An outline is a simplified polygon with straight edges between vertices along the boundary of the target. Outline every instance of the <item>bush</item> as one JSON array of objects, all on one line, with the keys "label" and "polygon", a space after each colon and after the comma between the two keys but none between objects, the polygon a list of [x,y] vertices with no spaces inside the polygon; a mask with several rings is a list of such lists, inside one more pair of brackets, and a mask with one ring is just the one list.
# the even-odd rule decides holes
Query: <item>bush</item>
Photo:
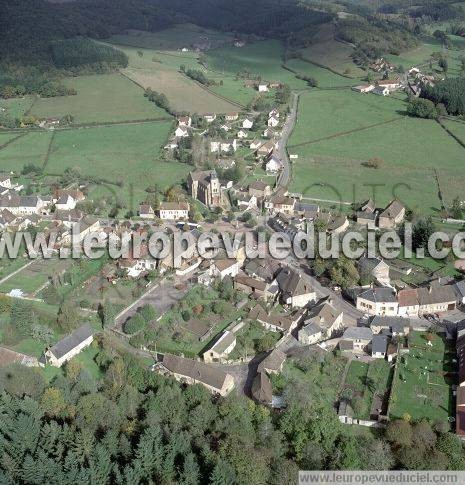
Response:
[{"label": "bush", "polygon": [[133,334],[143,329],[147,324],[147,323],[142,316],[138,313],[134,314],[130,319],[125,322],[123,329],[126,334]]},{"label": "bush", "polygon": [[189,321],[191,317],[191,314],[189,310],[183,310],[181,313],[181,315],[184,321]]},{"label": "bush", "polygon": [[149,304],[145,304],[144,306],[140,307],[137,311],[144,319],[147,323],[151,322],[157,318],[158,314],[156,310],[153,306]]}]

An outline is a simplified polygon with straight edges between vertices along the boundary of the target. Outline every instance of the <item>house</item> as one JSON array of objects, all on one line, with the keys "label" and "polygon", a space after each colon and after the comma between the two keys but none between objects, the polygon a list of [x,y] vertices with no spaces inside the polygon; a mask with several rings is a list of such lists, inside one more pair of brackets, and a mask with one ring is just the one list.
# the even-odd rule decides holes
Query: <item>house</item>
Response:
[{"label": "house", "polygon": [[159,364],[156,368],[163,373],[169,374],[178,381],[189,385],[196,384],[201,384],[212,393],[224,396],[228,395],[234,389],[234,378],[229,374],[216,367],[198,361],[177,356],[166,353],[163,357]]},{"label": "house", "polygon": [[282,170],[284,166],[282,161],[280,158],[273,154],[268,160],[265,165],[265,168],[266,172],[271,173],[277,173]]},{"label": "house", "polygon": [[257,203],[257,197],[253,195],[251,195],[247,192],[241,192],[237,191],[234,195],[237,205],[240,210],[245,211],[249,210],[256,209],[258,208]]},{"label": "house", "polygon": [[214,113],[208,113],[204,115],[204,119],[208,122],[206,123],[211,123],[216,120],[217,115]]},{"label": "house", "polygon": [[374,335],[375,334],[380,334],[381,333],[395,337],[408,335],[410,331],[410,323],[409,319],[397,316],[376,316],[371,320],[370,327]]},{"label": "house", "polygon": [[230,112],[232,113],[227,113],[225,116],[225,120],[228,121],[236,121],[239,117],[239,113],[235,112]]},{"label": "house", "polygon": [[234,279],[234,288],[252,296],[254,298],[258,299],[262,299],[265,301],[274,296],[274,293],[272,288],[273,284],[268,282],[251,277],[247,275],[241,274],[237,274]]},{"label": "house", "polygon": [[178,125],[181,127],[190,127],[192,122],[192,120],[190,116],[181,116],[177,118],[178,122]]},{"label": "house", "polygon": [[237,141],[235,138],[234,140],[216,141],[211,141],[210,145],[210,149],[211,153],[216,153],[223,152],[227,153],[234,152],[237,150]]},{"label": "house", "polygon": [[273,398],[271,381],[265,372],[258,372],[254,378],[251,388],[251,394],[254,400],[258,403],[264,405],[271,406]]},{"label": "house", "polygon": [[386,88],[390,91],[392,91],[398,89],[402,86],[401,82],[398,80],[388,79],[384,79],[386,80],[380,80],[376,83],[378,88]]},{"label": "house", "polygon": [[368,280],[370,283],[373,282],[377,283],[382,286],[390,286],[389,266],[381,259],[375,257],[371,258],[366,256],[362,256],[359,260],[357,264],[357,268],[359,273],[362,280]]},{"label": "house", "polygon": [[277,275],[277,280],[281,293],[282,303],[295,307],[303,308],[310,302],[316,300],[316,294],[307,277],[300,272],[294,270],[288,267],[284,267]]},{"label": "house", "polygon": [[221,125],[220,127],[223,131],[228,132],[231,130],[231,126],[226,124]]},{"label": "house", "polygon": [[366,290],[356,297],[356,308],[365,313],[371,315],[384,315],[393,316],[397,315],[398,309],[398,304],[395,291],[391,288],[381,287],[376,287]]},{"label": "house", "polygon": [[277,136],[277,132],[270,127],[269,127],[265,129],[263,133],[263,136],[270,139],[275,138],[273,137]]},{"label": "house", "polygon": [[388,96],[390,95],[390,91],[388,87],[384,86],[376,86],[371,92],[374,94],[382,96]]},{"label": "house", "polygon": [[267,92],[269,91],[268,84],[266,83],[259,83],[257,87],[257,88],[259,92]]},{"label": "house", "polygon": [[261,361],[257,369],[258,372],[265,372],[270,375],[273,374],[277,374],[281,373],[284,363],[286,359],[286,354],[277,348],[276,348],[270,352],[265,359]]},{"label": "house", "polygon": [[[321,337],[328,339],[333,338],[342,332],[345,327],[343,320],[343,312],[336,308],[331,298],[326,298],[310,309],[304,323],[303,331],[308,326],[312,326],[302,336],[304,340],[301,340],[307,345],[314,342],[305,342],[307,335],[312,339],[316,338],[317,332],[314,331],[318,328],[321,332]],[[299,341],[301,341],[299,332]]]},{"label": "house", "polygon": [[253,127],[254,123],[253,119],[246,118],[242,123],[242,128],[247,129],[251,129]]},{"label": "house", "polygon": [[144,203],[139,205],[139,215],[141,218],[148,219],[154,219],[155,217],[155,212],[151,205]]},{"label": "house", "polygon": [[453,287],[456,294],[458,303],[460,304],[464,304],[465,302],[465,280],[462,280],[455,283],[454,283]]},{"label": "house", "polygon": [[271,195],[271,186],[261,180],[258,180],[249,185],[248,190],[249,194],[259,198],[267,197]]},{"label": "house", "polygon": [[271,141],[267,141],[259,146],[257,150],[257,155],[260,156],[265,157],[269,157],[273,152],[276,147],[275,143]]},{"label": "house", "polygon": [[62,210],[66,211],[73,210],[76,206],[77,202],[71,195],[67,194],[68,195],[63,195],[56,201],[55,206],[57,210]]},{"label": "house", "polygon": [[263,143],[265,143],[264,141],[255,139],[256,140],[251,141],[249,145],[249,146],[251,150],[255,150],[259,148]]},{"label": "house", "polygon": [[78,354],[92,343],[93,339],[93,330],[87,325],[83,325],[69,335],[58,342],[44,353],[46,361],[53,366],[60,367],[66,362]]},{"label": "house", "polygon": [[334,215],[336,216],[331,216],[326,226],[327,233],[339,234],[345,232],[349,226],[349,221],[345,215]]},{"label": "house", "polygon": [[398,314],[401,316],[415,316],[419,314],[419,302],[417,289],[403,289],[398,292]]},{"label": "house", "polygon": [[301,316],[294,317],[277,314],[268,314],[259,303],[253,308],[251,309],[248,315],[249,319],[258,321],[266,330],[274,332],[280,332],[286,335],[288,334],[296,327],[300,320]]},{"label": "house", "polygon": [[242,130],[240,130],[237,135],[238,138],[243,139],[248,137],[248,133],[246,131]]},{"label": "house", "polygon": [[274,117],[279,119],[280,115],[279,111],[275,108],[273,108],[268,114],[268,116],[269,118]]},{"label": "house", "polygon": [[277,191],[271,198],[270,200],[265,203],[265,207],[272,211],[274,213],[280,213],[292,215],[294,211],[296,200],[286,195],[284,195],[283,191]]},{"label": "house", "polygon": [[345,331],[342,337],[342,341],[347,342],[352,345],[352,351],[355,353],[364,353],[367,349],[373,338],[373,334],[370,328],[366,327],[348,327]]},{"label": "house", "polygon": [[362,85],[354,86],[351,88],[352,90],[360,93],[367,93],[373,91],[373,89],[376,87],[372,84],[365,84],[367,85]]},{"label": "house", "polygon": [[375,212],[361,211],[357,211],[356,216],[356,220],[357,224],[364,226],[366,226],[368,230],[369,229],[373,230],[376,229],[377,213]]},{"label": "house", "polygon": [[177,220],[184,219],[188,221],[190,205],[186,202],[161,202],[159,209],[159,216],[161,220]]},{"label": "house", "polygon": [[311,323],[307,324],[304,321],[304,326],[299,330],[298,335],[298,341],[305,345],[310,345],[315,344],[322,340],[324,331],[319,325],[315,323]]},{"label": "house", "polygon": [[278,126],[279,124],[279,119],[277,117],[273,116],[272,116],[268,119],[267,123],[268,127],[269,127],[273,128]]},{"label": "house", "polygon": [[394,199],[379,216],[378,225],[380,229],[393,229],[404,220],[406,211],[404,206],[401,202],[396,199]]},{"label": "house", "polygon": [[7,195],[0,197],[0,210],[8,209],[13,215],[26,215],[39,214],[45,208],[47,204],[38,196],[20,196],[16,194],[7,193]]},{"label": "house", "polygon": [[90,234],[99,232],[100,226],[100,221],[96,218],[88,216],[89,217],[85,217],[79,221],[74,223],[70,227],[71,232],[67,238],[63,238],[63,244],[69,244],[76,245],[81,244],[85,237]]},{"label": "house", "polygon": [[189,131],[183,126],[178,126],[176,130],[175,131],[175,137],[180,138],[184,138],[189,137]]},{"label": "house", "polygon": [[0,174],[0,186],[5,188],[7,189],[11,189],[12,187],[11,179],[10,175],[4,174]]},{"label": "house", "polygon": [[373,336],[372,343],[371,356],[374,358],[378,358],[385,359],[387,352],[388,340],[387,336],[382,334],[378,334]]},{"label": "house", "polygon": [[17,217],[8,210],[4,209],[0,211],[0,230],[4,230],[10,226],[13,225],[17,222]]},{"label": "house", "polygon": [[237,260],[233,259],[220,259],[218,260],[214,260],[211,265],[210,270],[211,274],[218,277],[222,280],[227,276],[234,278],[239,272],[240,264]]},{"label": "house", "polygon": [[224,331],[217,340],[213,343],[212,347],[203,353],[203,358],[205,363],[220,362],[226,360],[229,355],[232,351],[236,345],[236,338],[233,332],[228,331]]},{"label": "house", "polygon": [[190,172],[187,180],[189,195],[198,200],[209,207],[219,206],[221,203],[221,190],[219,180],[215,170],[209,170],[205,171],[196,171]]},{"label": "house", "polygon": [[427,287],[421,287],[417,289],[418,300],[419,304],[419,314],[429,314],[440,313],[455,310],[457,298],[452,285],[436,286],[431,285]]},{"label": "house", "polygon": [[271,283],[276,279],[277,273],[281,270],[281,266],[278,261],[273,258],[270,257],[266,258],[255,258],[250,260],[245,263],[244,268],[244,272],[251,277]]}]

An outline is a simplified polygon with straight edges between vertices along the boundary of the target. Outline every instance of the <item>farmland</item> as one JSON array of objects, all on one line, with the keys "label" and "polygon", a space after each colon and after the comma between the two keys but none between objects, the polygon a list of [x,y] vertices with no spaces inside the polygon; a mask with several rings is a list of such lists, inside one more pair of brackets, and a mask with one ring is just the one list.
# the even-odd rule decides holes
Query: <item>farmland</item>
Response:
[{"label": "farmland", "polygon": [[35,98],[27,96],[29,97],[6,99],[0,99],[0,108],[6,108],[6,112],[12,119],[19,118],[25,114],[31,107]]},{"label": "farmland", "polygon": [[52,117],[60,118],[68,114],[72,115],[76,123],[87,123],[150,119],[167,117],[167,113],[149,102],[143,95],[143,91],[128,79],[118,74],[84,76],[66,79],[63,83],[77,91],[77,95],[38,99],[32,110],[32,114],[40,118]]},{"label": "farmland", "polygon": [[35,165],[42,166],[45,158],[52,134],[48,132],[31,132],[20,138],[1,150],[0,151],[0,165],[3,170],[16,170],[21,169],[24,164],[29,163],[34,163]]},{"label": "farmland", "polygon": [[397,373],[393,385],[391,400],[390,417],[395,418],[400,418],[407,414],[414,420],[419,420],[424,418],[434,420],[447,420],[452,411],[452,396],[451,385],[454,380],[453,376],[446,373],[455,371],[452,360],[455,356],[455,352],[448,343],[444,342],[440,336],[432,334],[431,347],[423,334],[415,332],[409,337],[410,345],[410,353],[400,357]]},{"label": "farmland", "polygon": [[[449,203],[459,194],[464,181],[461,171],[465,150],[434,121],[408,118],[402,118],[403,103],[395,99],[378,98],[373,95],[355,95],[347,90],[322,93],[304,93],[299,104],[299,122],[292,136],[289,151],[299,156],[293,167],[292,191],[304,192],[309,197],[354,201],[372,196],[373,184],[377,185],[377,203],[384,204],[395,196],[401,198],[406,204],[423,212],[430,213],[440,209],[437,185],[433,169],[437,168],[445,201]],[[378,169],[368,168],[361,164],[372,158],[379,158],[381,162]],[[384,121],[389,123],[370,126]],[[307,142],[299,147],[293,145]]]}]

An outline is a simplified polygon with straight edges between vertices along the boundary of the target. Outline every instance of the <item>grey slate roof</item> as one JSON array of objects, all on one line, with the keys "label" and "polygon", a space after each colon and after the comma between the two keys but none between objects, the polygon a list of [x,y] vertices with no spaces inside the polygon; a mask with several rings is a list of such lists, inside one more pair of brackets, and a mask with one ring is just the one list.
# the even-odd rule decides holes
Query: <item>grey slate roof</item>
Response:
[{"label": "grey slate roof", "polygon": [[76,330],[71,334],[61,340],[53,346],[50,350],[53,355],[58,359],[62,358],[64,356],[93,334],[93,331],[89,325],[83,325]]},{"label": "grey slate roof", "polygon": [[459,281],[454,284],[454,288],[459,297],[464,297],[465,295],[465,279]]},{"label": "grey slate roof", "polygon": [[370,327],[377,326],[386,327],[384,328],[389,328],[396,333],[403,332],[405,328],[410,326],[409,319],[401,317],[391,316],[375,316],[370,323]]},{"label": "grey slate roof", "polygon": [[351,327],[347,328],[343,335],[343,339],[353,340],[358,339],[366,340],[370,340],[374,337],[373,336],[372,330],[368,327]]},{"label": "grey slate roof", "polygon": [[372,341],[372,353],[386,353],[387,349],[387,343],[388,341],[386,336],[381,334],[377,335],[374,335]]},{"label": "grey slate roof", "polygon": [[361,293],[359,297],[375,303],[378,302],[394,303],[397,302],[396,294],[394,290],[390,288],[384,287],[379,287],[375,288],[372,288]]},{"label": "grey slate roof", "polygon": [[299,332],[300,335],[300,331],[301,332],[309,336],[317,335],[317,334],[322,332],[322,328],[318,325],[314,323],[310,323],[310,324],[304,326]]}]

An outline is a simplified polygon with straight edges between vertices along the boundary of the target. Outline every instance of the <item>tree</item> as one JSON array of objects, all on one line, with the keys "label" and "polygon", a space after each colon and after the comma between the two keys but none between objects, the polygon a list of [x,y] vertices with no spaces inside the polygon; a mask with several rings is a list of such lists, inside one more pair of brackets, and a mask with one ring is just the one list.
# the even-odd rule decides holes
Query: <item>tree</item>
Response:
[{"label": "tree", "polygon": [[412,245],[414,250],[427,247],[429,239],[434,232],[434,225],[431,217],[426,217],[428,218],[421,219],[413,226],[412,235]]},{"label": "tree", "polygon": [[36,317],[31,302],[25,300],[15,299],[11,309],[10,316],[10,324],[17,328],[19,333],[23,336],[26,337],[31,335],[32,326],[36,321]]},{"label": "tree", "polygon": [[57,322],[61,329],[66,332],[69,332],[77,328],[80,318],[76,306],[72,302],[68,300],[63,303],[60,308],[58,314],[57,318]]},{"label": "tree", "polygon": [[143,317],[146,322],[150,322],[156,319],[158,315],[158,314],[156,310],[153,305],[147,304],[146,304],[139,308],[138,308],[137,312]]},{"label": "tree", "polygon": [[147,325],[147,321],[144,318],[140,313],[136,313],[126,321],[123,326],[123,329],[126,334],[133,334],[142,330]]},{"label": "tree", "polygon": [[412,442],[412,429],[411,425],[407,421],[401,420],[393,420],[395,421],[390,421],[386,429],[386,436],[387,440],[394,444],[398,446],[402,446],[409,447]]},{"label": "tree", "polygon": [[463,210],[461,201],[459,197],[455,197],[449,210],[452,217],[452,218],[457,219],[461,219],[463,216]]},{"label": "tree", "polygon": [[422,421],[417,423],[413,426],[412,437],[414,445],[424,448],[434,448],[436,441],[436,435],[432,428],[430,424],[425,421]]},{"label": "tree", "polygon": [[41,407],[48,416],[55,417],[60,417],[67,407],[63,394],[61,390],[53,387],[50,387],[45,390],[40,402]]},{"label": "tree", "polygon": [[448,62],[446,58],[442,57],[441,57],[438,62],[439,67],[441,67],[444,73],[447,73],[448,69]]},{"label": "tree", "polygon": [[409,116],[421,118],[434,119],[438,117],[438,112],[436,107],[434,103],[428,99],[416,98],[412,98],[407,107],[407,113]]}]

